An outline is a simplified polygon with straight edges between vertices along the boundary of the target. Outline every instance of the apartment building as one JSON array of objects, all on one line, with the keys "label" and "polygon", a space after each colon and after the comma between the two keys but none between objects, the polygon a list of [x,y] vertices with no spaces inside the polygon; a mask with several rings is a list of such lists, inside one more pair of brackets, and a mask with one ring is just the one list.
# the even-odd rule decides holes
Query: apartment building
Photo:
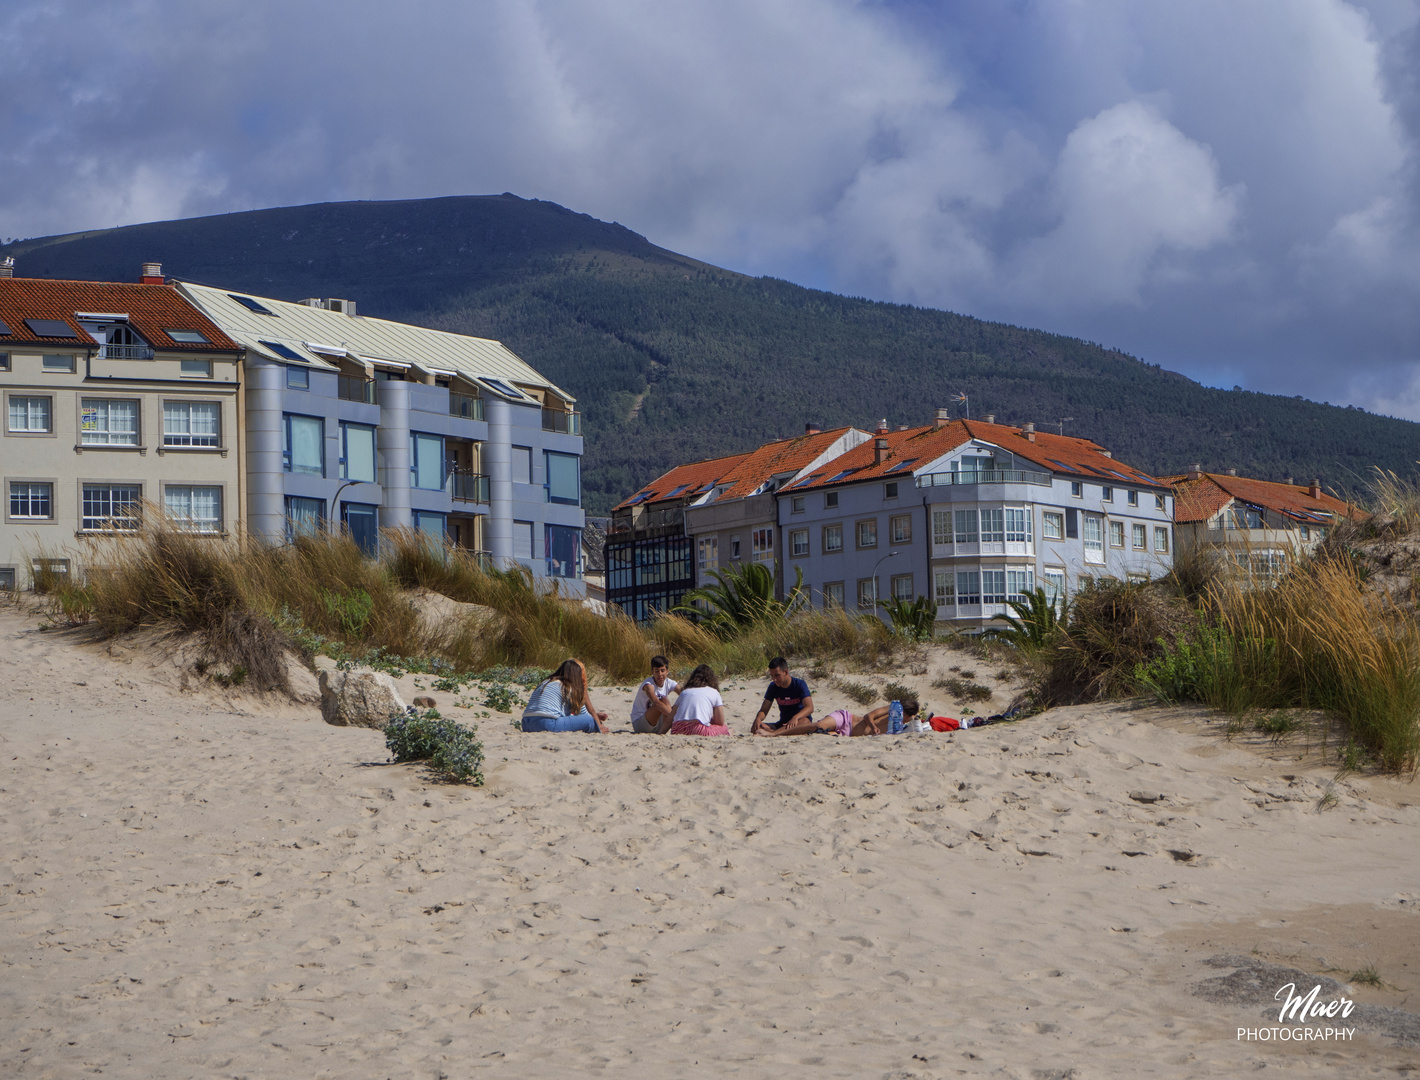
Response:
[{"label": "apartment building", "polygon": [[817,604],[874,610],[879,599],[931,596],[936,602],[938,622],[967,631],[987,627],[1011,612],[1007,604],[1040,585],[1058,601],[1091,579],[1143,579],[1167,571],[1172,561],[1172,492],[1159,481],[1113,458],[1109,451],[1090,441],[982,421],[952,420],[940,409],[933,425],[892,432],[881,426],[872,439],[784,487],[778,500],[789,574],[799,565]]},{"label": "apartment building", "polygon": [[447,539],[502,566],[521,565],[575,597],[584,595],[580,466],[583,441],[575,400],[498,342],[359,315],[353,301],[325,298],[292,303],[179,281],[177,290],[244,351],[244,464],[249,487],[247,526],[252,535],[275,541],[337,521],[368,551],[375,551],[380,528],[415,528]]},{"label": "apartment building", "polygon": [[44,553],[60,572],[78,572],[77,560],[100,558],[88,540],[119,536],[137,529],[145,502],[202,533],[226,536],[245,515],[245,490],[240,449],[244,405],[239,395],[241,347],[165,282],[158,264],[145,264],[140,281],[134,284],[16,278],[9,258],[0,269],[0,388],[3,392],[4,427],[0,437],[0,474],[3,478],[4,519],[0,527],[0,587],[28,587],[37,557]]},{"label": "apartment building", "polygon": [[1279,575],[1299,557],[1311,553],[1338,519],[1366,516],[1358,508],[1323,492],[1318,478],[1305,485],[1294,484],[1290,478],[1280,483],[1236,476],[1236,469],[1221,473],[1206,473],[1195,463],[1183,474],[1160,478],[1172,486],[1176,496],[1175,529],[1181,549],[1205,548],[1218,551],[1253,578],[1266,581]]}]

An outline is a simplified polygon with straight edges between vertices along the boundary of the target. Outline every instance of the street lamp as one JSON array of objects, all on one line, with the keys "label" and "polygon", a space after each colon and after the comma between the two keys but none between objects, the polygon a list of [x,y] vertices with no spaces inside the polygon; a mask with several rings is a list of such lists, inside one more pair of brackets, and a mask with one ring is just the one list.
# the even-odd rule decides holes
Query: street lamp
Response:
[{"label": "street lamp", "polygon": [[331,500],[328,510],[327,520],[331,520],[334,516],[340,495],[347,487],[364,482],[353,480],[349,480],[343,484],[337,490],[334,496]]},{"label": "street lamp", "polygon": [[900,551],[891,551],[886,555],[879,559],[874,568],[872,577],[873,581],[873,591],[874,609],[875,611],[879,601],[878,579],[877,575],[878,569],[884,561],[900,554]]}]

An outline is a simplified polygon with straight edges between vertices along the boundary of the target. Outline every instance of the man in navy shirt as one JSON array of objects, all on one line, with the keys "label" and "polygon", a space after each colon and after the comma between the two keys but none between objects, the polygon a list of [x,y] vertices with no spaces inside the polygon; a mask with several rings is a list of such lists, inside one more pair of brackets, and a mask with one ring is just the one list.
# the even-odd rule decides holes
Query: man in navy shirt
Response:
[{"label": "man in navy shirt", "polygon": [[777,703],[780,711],[780,719],[775,722],[770,722],[766,725],[776,730],[793,722],[812,719],[813,703],[809,688],[803,679],[790,676],[785,658],[777,657],[770,661],[769,670],[771,681],[760,709],[752,725],[751,734],[757,734],[760,728],[766,724],[766,717],[773,704]]}]

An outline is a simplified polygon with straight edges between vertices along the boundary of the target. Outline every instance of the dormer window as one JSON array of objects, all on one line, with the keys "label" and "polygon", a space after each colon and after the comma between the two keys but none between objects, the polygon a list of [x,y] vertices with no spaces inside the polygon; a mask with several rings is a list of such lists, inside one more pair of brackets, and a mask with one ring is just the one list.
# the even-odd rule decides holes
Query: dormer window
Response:
[{"label": "dormer window", "polygon": [[153,358],[153,350],[126,322],[112,325],[106,329],[104,346],[100,355],[105,359],[148,360]]}]

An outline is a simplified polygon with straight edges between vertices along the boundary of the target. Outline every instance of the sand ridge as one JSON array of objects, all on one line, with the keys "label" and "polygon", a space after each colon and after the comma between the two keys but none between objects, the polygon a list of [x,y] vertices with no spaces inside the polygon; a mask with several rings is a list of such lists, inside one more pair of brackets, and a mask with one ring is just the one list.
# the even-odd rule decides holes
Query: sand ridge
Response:
[{"label": "sand ridge", "polygon": [[[5,859],[0,902],[0,1071],[6,1076],[316,1076],[772,1075],[873,1076],[1231,1076],[1271,1065],[1304,1075],[1390,1075],[1415,1053],[1379,1036],[1317,1050],[1238,1044],[1233,1031],[1266,1016],[1192,997],[1204,955],[1179,933],[1320,906],[1363,905],[1393,919],[1420,917],[1420,873],[1410,859],[1420,808],[1367,799],[1365,779],[1341,782],[1333,809],[1315,810],[1331,773],[1278,762],[1128,706],[1078,707],[961,734],[846,740],[824,736],[787,740],[522,735],[499,715],[482,722],[489,784],[480,790],[434,782],[420,766],[388,766],[379,732],[328,727],[309,706],[272,707],[147,677],[142,661],[32,632],[33,624],[0,610],[0,677],[10,689],[0,729],[0,813]],[[732,716],[747,730],[761,680],[736,680]],[[630,700],[631,688],[601,689],[603,706]]]}]

